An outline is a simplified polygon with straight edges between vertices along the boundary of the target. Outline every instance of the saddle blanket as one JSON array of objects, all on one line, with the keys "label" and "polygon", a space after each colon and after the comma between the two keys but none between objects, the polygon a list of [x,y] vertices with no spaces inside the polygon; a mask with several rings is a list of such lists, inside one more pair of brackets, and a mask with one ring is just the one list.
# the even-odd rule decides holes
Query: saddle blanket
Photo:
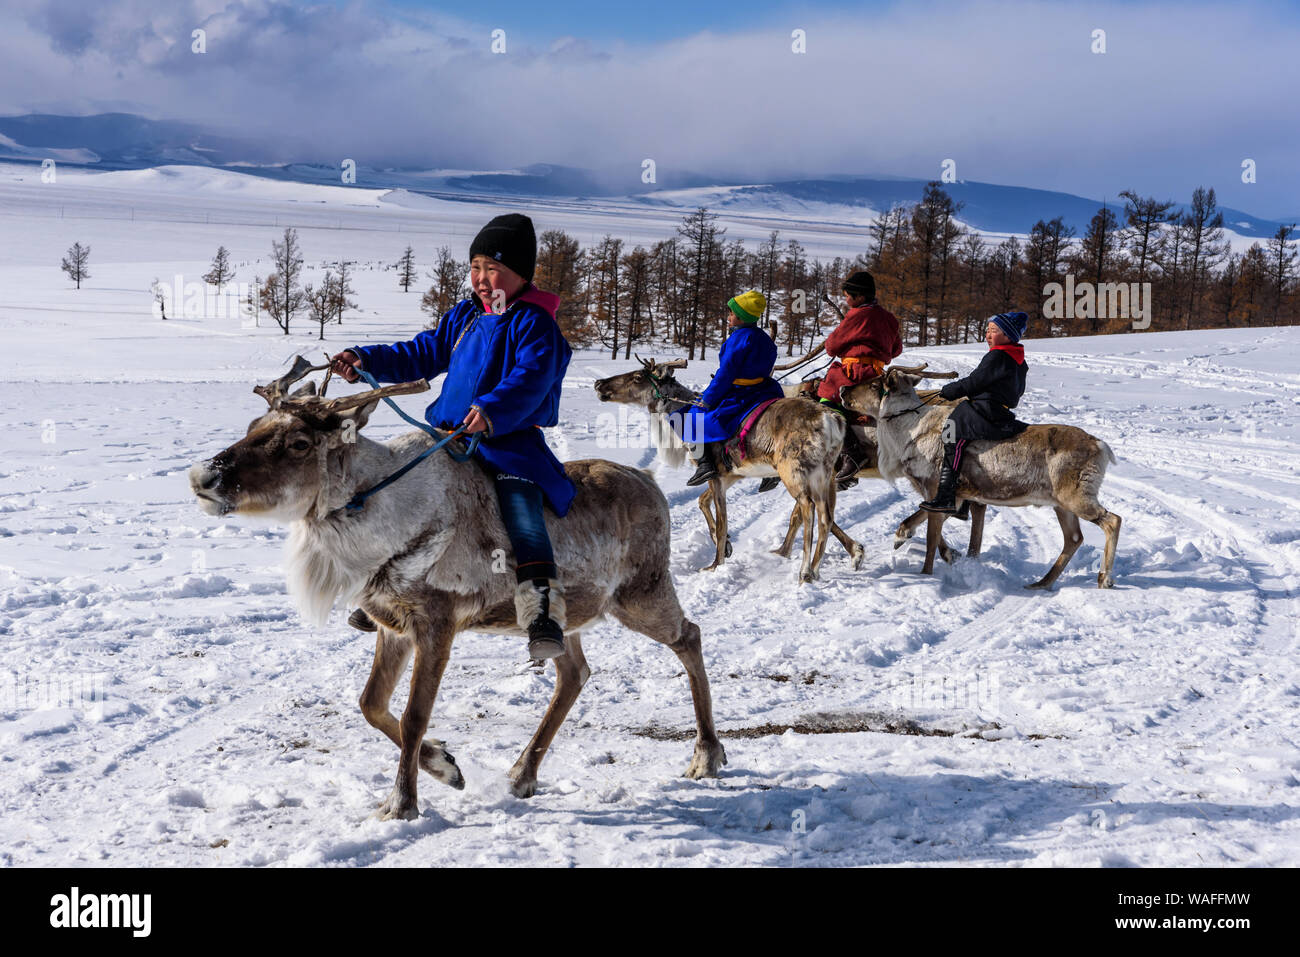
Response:
[{"label": "saddle blanket", "polygon": [[746,445],[748,436],[761,416],[771,404],[779,400],[774,398],[762,402],[747,414],[737,435],[727,442],[724,447],[724,455],[728,461],[738,464],[743,464],[747,456]]}]

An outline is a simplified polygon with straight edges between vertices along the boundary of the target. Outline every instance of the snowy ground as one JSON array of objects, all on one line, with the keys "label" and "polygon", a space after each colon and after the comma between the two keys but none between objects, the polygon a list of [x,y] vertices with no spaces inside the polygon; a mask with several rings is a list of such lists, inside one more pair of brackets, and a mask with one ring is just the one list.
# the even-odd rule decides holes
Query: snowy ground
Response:
[{"label": "snowy ground", "polygon": [[[199,274],[219,241],[244,259],[266,254],[274,228],[57,220],[6,209],[0,192],[0,323],[10,370],[0,394],[10,413],[0,485],[0,863],[141,865],[760,864],[1300,865],[1297,640],[1300,635],[1300,386],[1298,329],[1140,335],[1028,343],[1031,378],[1023,418],[1077,423],[1107,440],[1119,454],[1101,496],[1124,519],[1113,591],[1094,588],[1102,534],[1094,527],[1053,593],[1025,593],[1060,548],[1050,511],[990,509],[984,556],[919,576],[920,547],[891,551],[890,531],[914,507],[911,495],[876,481],[841,496],[837,520],[868,549],[859,572],[833,542],[818,585],[796,585],[796,563],[769,554],[784,530],[788,499],[739,485],[729,500],[736,555],[720,572],[698,573],[711,551],[684,472],[657,472],[674,510],[674,574],[685,609],[700,625],[729,763],[718,781],[686,781],[690,695],[673,655],[611,623],[583,636],[594,674],[542,767],[537,797],[511,798],[504,776],[541,716],[553,679],[525,662],[521,641],[469,634],[459,638],[433,720],[469,778],[463,793],[421,779],[421,818],[385,824],[368,817],[390,786],[398,752],[357,711],[372,644],[335,615],[321,631],[304,625],[286,597],[280,561],[285,529],[203,516],[187,490],[186,469],[235,440],[263,406],[250,387],[275,376],[293,353],[408,337],[422,325],[416,295],[397,292],[392,272],[362,269],[356,282],[363,311],[324,343],[215,317],[156,321],[143,291],[153,275]],[[573,360],[554,444],[562,459],[598,456],[653,467],[649,449],[609,446],[591,381],[627,365],[585,352]],[[399,234],[303,230],[308,262],[344,251],[363,261],[396,259]],[[57,271],[58,256],[75,239],[92,244],[92,279],[78,292]],[[976,346],[910,352],[903,357],[969,371],[981,353]],[[397,417],[381,409],[369,429],[377,437],[402,432]],[[686,370],[686,381],[704,382],[712,365]]]}]

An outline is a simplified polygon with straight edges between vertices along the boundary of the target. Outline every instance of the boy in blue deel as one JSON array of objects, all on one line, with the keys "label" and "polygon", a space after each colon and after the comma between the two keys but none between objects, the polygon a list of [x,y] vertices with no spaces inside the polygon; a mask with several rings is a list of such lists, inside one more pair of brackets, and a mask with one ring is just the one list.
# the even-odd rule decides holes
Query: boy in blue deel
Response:
[{"label": "boy in blue deel", "polygon": [[[564,652],[565,601],[543,515],[544,503],[562,517],[571,505],[576,490],[546,443],[540,428],[557,425],[561,384],[572,353],[554,318],[560,297],[531,285],[536,261],[535,231],[530,217],[512,214],[495,217],[479,232],[470,247],[472,295],[445,314],[434,330],[426,330],[407,342],[347,349],[333,357],[335,370],[350,382],[358,380],[356,368],[364,369],[380,381],[401,382],[446,375],[439,397],[426,409],[425,418],[433,426],[447,430],[463,425],[468,433],[483,433],[475,459],[493,476],[503,519],[515,555],[517,583],[515,598],[518,624],[529,634],[529,655],[536,660],[557,657]],[[362,630],[375,630],[375,624],[358,608],[348,621]]]},{"label": "boy in blue deel", "polygon": [[719,353],[719,367],[699,401],[699,407],[669,413],[669,422],[685,443],[698,445],[699,467],[687,482],[688,486],[700,485],[718,475],[718,449],[739,430],[747,414],[761,403],[784,395],[781,385],[770,377],[777,355],[775,343],[757,324],[766,307],[765,297],[759,291],[751,290],[729,300],[729,324],[732,329]]}]

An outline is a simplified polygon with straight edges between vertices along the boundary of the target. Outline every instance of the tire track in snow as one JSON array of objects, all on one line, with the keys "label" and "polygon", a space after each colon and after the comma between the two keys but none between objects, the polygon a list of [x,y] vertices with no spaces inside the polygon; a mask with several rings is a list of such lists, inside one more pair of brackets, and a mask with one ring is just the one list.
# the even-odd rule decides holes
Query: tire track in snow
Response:
[{"label": "tire track in snow", "polygon": [[[1248,638],[1250,670],[1256,670],[1261,653],[1278,662],[1277,675],[1289,674],[1300,651],[1300,556],[1286,549],[1268,547],[1256,541],[1253,530],[1220,515],[1208,507],[1159,488],[1149,481],[1114,475],[1116,484],[1160,504],[1175,520],[1174,533],[1184,530],[1179,520],[1196,524],[1233,549],[1252,558],[1240,566],[1252,584],[1260,623],[1251,628]],[[1209,713],[1209,723],[1216,726],[1214,730],[1235,733],[1237,728],[1230,720],[1225,728],[1222,701],[1215,702],[1215,695],[1207,695],[1194,702],[1181,702],[1180,707],[1183,712]],[[1269,591],[1275,591],[1286,598],[1281,603],[1270,599]],[[1233,655],[1245,662],[1248,653],[1243,651]],[[1284,688],[1274,689],[1275,695],[1287,694]],[[1237,688],[1237,694],[1246,694],[1245,689]]]}]

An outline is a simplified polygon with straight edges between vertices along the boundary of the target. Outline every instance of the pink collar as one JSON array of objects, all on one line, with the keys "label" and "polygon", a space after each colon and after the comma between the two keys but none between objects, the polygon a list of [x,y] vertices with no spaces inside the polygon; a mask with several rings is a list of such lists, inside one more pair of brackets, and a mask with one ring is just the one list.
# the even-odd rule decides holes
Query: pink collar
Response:
[{"label": "pink collar", "polygon": [[[517,303],[530,303],[543,309],[553,320],[561,300],[559,295],[540,289],[529,282],[517,296],[508,303],[505,311]],[[475,297],[486,314],[492,314],[475,292]]]}]

